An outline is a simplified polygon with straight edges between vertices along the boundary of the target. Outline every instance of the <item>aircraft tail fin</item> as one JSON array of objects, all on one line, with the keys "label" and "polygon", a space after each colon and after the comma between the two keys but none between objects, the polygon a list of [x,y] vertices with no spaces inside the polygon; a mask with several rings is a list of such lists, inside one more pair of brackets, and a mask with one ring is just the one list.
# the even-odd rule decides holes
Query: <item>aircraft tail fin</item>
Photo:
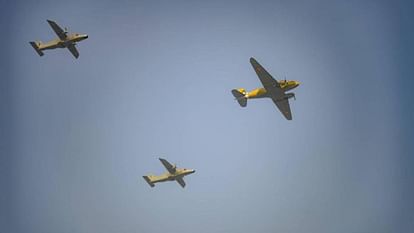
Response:
[{"label": "aircraft tail fin", "polygon": [[44,54],[40,49],[39,47],[40,43],[41,42],[35,42],[31,41],[33,42],[29,42],[31,45],[36,51],[39,55],[39,56],[43,56]]},{"label": "aircraft tail fin", "polygon": [[232,92],[233,95],[238,102],[241,107],[246,107],[247,105],[247,101],[246,92],[245,90],[241,88],[242,89],[233,89]]},{"label": "aircraft tail fin", "polygon": [[151,180],[150,176],[143,176],[143,177],[148,184],[152,187],[154,187],[155,186],[153,182]]}]

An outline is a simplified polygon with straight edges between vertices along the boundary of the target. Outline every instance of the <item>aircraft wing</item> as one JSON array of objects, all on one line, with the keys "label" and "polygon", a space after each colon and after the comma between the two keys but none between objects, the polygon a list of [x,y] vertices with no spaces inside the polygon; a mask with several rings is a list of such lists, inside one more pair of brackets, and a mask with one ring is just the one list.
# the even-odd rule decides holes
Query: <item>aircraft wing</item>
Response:
[{"label": "aircraft wing", "polygon": [[71,53],[72,53],[75,58],[78,58],[79,57],[79,53],[74,44],[70,44],[72,45],[68,45],[67,47]]},{"label": "aircraft wing", "polygon": [[278,88],[280,88],[280,86],[278,82],[259,64],[254,58],[250,58],[250,61],[261,82],[266,90],[270,89]]},{"label": "aircraft wing", "polygon": [[176,172],[175,166],[171,165],[168,161],[162,158],[159,158],[159,159],[164,166],[168,171],[168,172],[172,174]]},{"label": "aircraft wing", "polygon": [[285,99],[279,100],[272,97],[272,99],[275,104],[283,115],[284,115],[287,120],[292,120],[292,117],[289,103],[288,99]]},{"label": "aircraft wing", "polygon": [[65,40],[67,36],[66,35],[65,31],[60,28],[60,26],[55,22],[51,20],[47,20],[47,21],[52,28],[53,30],[58,36],[61,40]]},{"label": "aircraft wing", "polygon": [[176,181],[180,184],[182,188],[184,188],[186,184],[184,180],[182,179],[184,178],[176,178]]}]

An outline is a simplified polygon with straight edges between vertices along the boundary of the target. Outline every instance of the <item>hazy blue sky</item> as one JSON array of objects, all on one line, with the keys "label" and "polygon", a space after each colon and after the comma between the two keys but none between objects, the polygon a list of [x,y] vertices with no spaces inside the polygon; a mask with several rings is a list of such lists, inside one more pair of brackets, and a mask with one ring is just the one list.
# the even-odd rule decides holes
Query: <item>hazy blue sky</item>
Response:
[{"label": "hazy blue sky", "polygon": [[[414,132],[413,51],[413,5],[404,2],[392,1],[82,1],[0,1],[0,19],[2,50],[0,88],[0,232],[14,233],[167,232],[195,233],[203,232],[363,233],[414,232]],[[291,102],[293,121],[286,121],[270,100],[252,100],[244,110],[235,102],[230,89],[243,87],[249,90],[262,86],[248,61],[253,56],[276,78],[298,80],[301,84],[295,91],[297,100]],[[73,32],[87,33],[90,38],[78,44],[80,56],[76,61],[66,49],[48,51],[40,58],[27,41],[46,41],[55,37],[45,19],[53,19]],[[187,186],[184,190],[174,182],[160,184],[151,189],[140,176],[145,174],[165,172],[157,157],[163,157],[181,167],[194,168],[198,172],[186,178]]]}]

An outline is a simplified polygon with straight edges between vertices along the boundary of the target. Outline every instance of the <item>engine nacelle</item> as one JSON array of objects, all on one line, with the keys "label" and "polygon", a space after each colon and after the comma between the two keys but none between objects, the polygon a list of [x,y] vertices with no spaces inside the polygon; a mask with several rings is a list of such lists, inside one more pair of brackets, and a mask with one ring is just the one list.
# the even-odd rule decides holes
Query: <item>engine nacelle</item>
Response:
[{"label": "engine nacelle", "polygon": [[292,98],[296,99],[295,98],[295,94],[293,93],[286,93],[284,97],[284,99],[287,99],[285,100]]}]

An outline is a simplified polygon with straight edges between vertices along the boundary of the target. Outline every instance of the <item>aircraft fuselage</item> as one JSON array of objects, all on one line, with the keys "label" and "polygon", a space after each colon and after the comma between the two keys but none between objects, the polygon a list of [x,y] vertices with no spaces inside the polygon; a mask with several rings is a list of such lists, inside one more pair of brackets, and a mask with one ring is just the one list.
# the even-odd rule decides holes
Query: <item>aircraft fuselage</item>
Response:
[{"label": "aircraft fuselage", "polygon": [[88,38],[88,35],[84,34],[81,34],[76,33],[72,34],[69,34],[65,40],[62,40],[58,38],[55,39],[44,43],[39,43],[38,46],[40,50],[54,49],[57,48],[65,48],[70,45]]},{"label": "aircraft fuselage", "polygon": [[[270,97],[265,88],[258,88],[248,92],[241,88],[242,89],[238,89],[241,93],[245,93],[245,97],[249,99],[264,98]],[[283,81],[278,81],[281,88],[284,92],[291,90],[299,86],[299,82],[291,80],[289,81],[281,80]]]},{"label": "aircraft fuselage", "polygon": [[195,170],[191,169],[179,169],[177,168],[175,173],[171,173],[167,172],[160,175],[150,175],[151,181],[153,183],[163,182],[166,181],[173,181],[177,179],[178,178],[182,178],[187,175],[191,174],[195,172]]}]

